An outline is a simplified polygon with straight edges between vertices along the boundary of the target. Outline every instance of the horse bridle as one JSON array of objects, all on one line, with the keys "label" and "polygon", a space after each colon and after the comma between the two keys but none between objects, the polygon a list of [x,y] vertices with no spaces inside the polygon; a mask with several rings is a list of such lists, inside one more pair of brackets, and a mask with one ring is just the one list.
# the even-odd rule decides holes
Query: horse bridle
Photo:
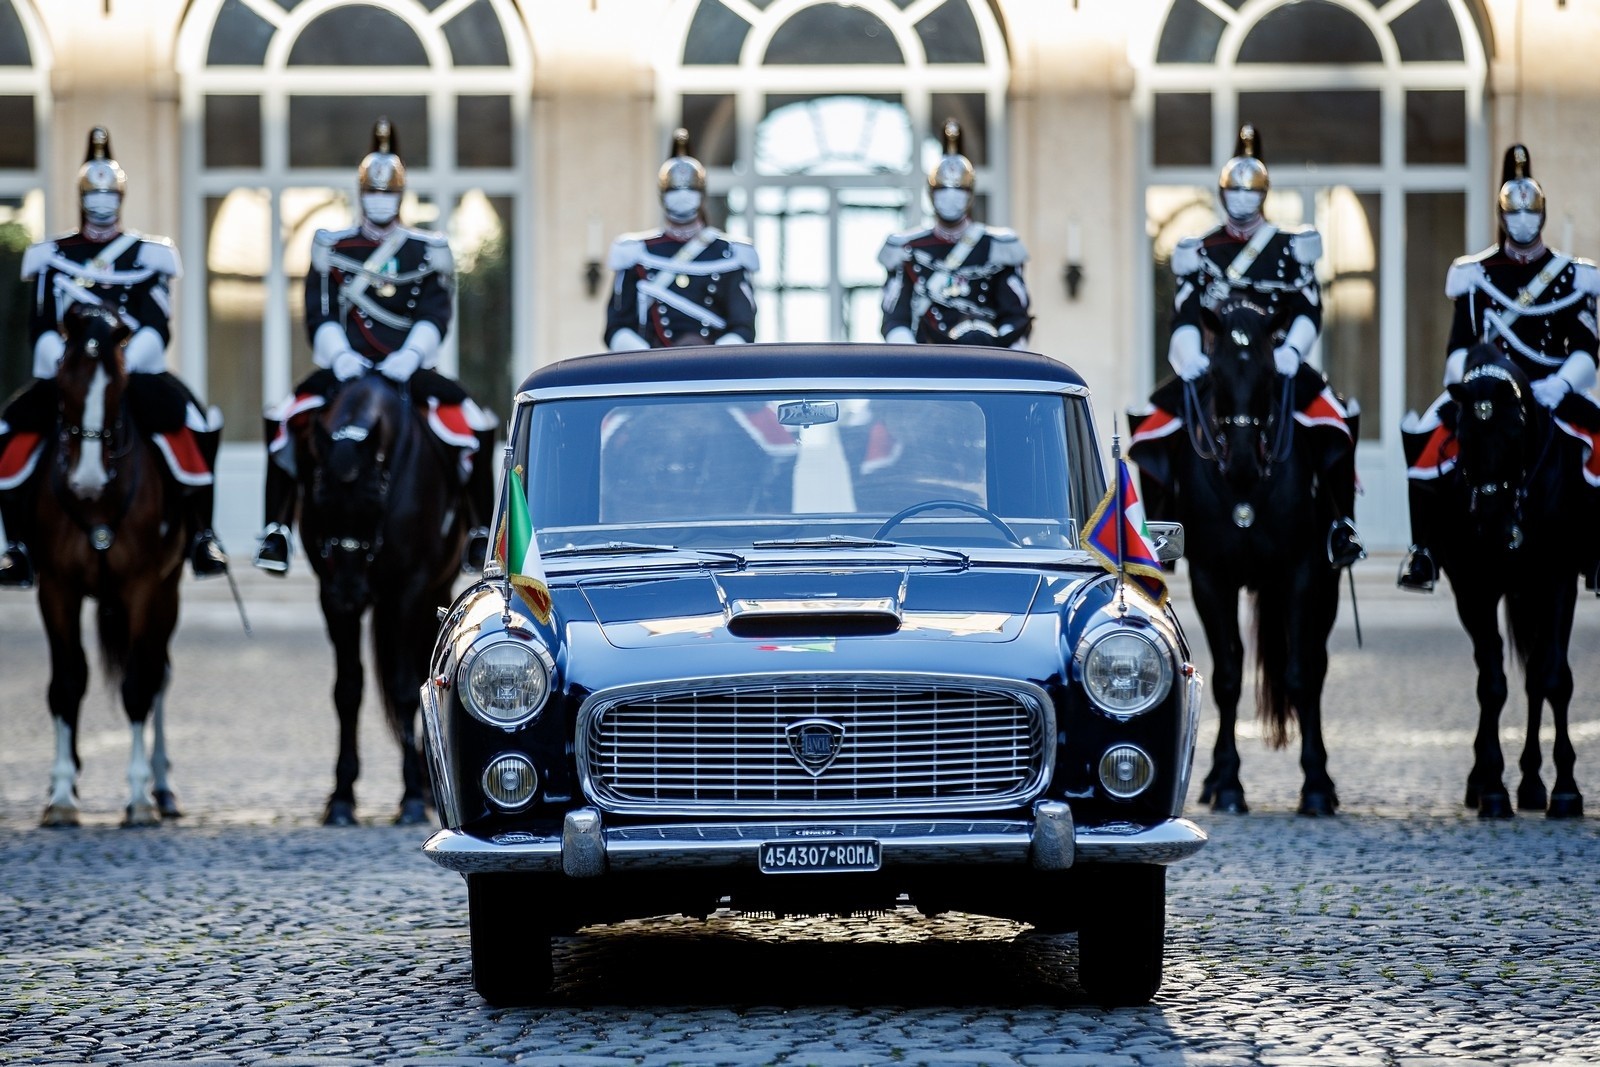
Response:
[{"label": "horse bridle", "polygon": [[[113,512],[107,522],[91,523],[84,515],[78,497],[67,488],[65,481],[69,473],[67,446],[73,437],[82,442],[101,442],[105,448],[101,462],[109,485],[117,485],[121,461],[132,453],[135,442],[134,434],[124,432],[128,400],[125,392],[118,397],[116,417],[102,430],[85,430],[80,423],[71,423],[66,419],[65,404],[58,387],[57,410],[58,430],[51,485],[68,517],[88,536],[92,547],[102,552],[109,548],[114,539],[112,532],[120,523],[139,486],[137,465],[133,469],[133,478],[120,499],[121,506]],[[98,345],[92,340],[85,345],[85,352],[98,363]]]},{"label": "horse bridle", "polygon": [[[1464,469],[1462,475],[1468,489],[1468,514],[1476,514],[1480,497],[1495,497],[1502,493],[1512,494],[1511,530],[1512,541],[1508,548],[1517,549],[1522,543],[1521,525],[1523,518],[1523,506],[1528,494],[1528,485],[1549,454],[1555,433],[1553,422],[1547,422],[1539,453],[1531,464],[1525,463],[1518,468],[1516,482],[1509,477],[1496,481],[1476,482],[1466,481]],[[1522,383],[1504,367],[1489,362],[1473,368],[1462,377],[1462,385],[1485,378],[1491,378],[1508,384],[1517,400],[1518,418],[1526,425],[1527,411],[1522,392]],[[1493,402],[1478,400],[1479,405]]]},{"label": "horse bridle", "polygon": [[[1292,404],[1294,376],[1284,376],[1280,402],[1264,417],[1248,413],[1221,415],[1209,412],[1201,401],[1194,381],[1184,381],[1185,424],[1189,429],[1190,442],[1195,451],[1202,459],[1215,464],[1219,471],[1226,471],[1227,463],[1220,448],[1223,428],[1257,428],[1261,440],[1262,478],[1270,477],[1272,467],[1286,459],[1292,446],[1293,432]],[[1276,434],[1269,448],[1266,438],[1274,429]],[[1248,349],[1241,347],[1240,356],[1249,356]],[[1236,335],[1235,341],[1244,344]]]},{"label": "horse bridle", "polygon": [[[374,454],[374,463],[379,473],[375,495],[376,512],[375,530],[369,537],[333,536],[323,537],[319,543],[319,555],[324,560],[331,560],[335,551],[349,555],[362,554],[366,564],[371,564],[383,546],[383,528],[392,471],[388,465],[386,452],[381,450]],[[315,476],[321,480],[324,476],[324,464],[318,463]]]}]

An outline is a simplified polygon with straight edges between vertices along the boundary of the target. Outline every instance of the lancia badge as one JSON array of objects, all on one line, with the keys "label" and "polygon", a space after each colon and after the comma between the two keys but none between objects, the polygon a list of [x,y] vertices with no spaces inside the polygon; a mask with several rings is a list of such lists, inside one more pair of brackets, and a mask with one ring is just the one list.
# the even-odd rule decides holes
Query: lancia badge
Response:
[{"label": "lancia badge", "polygon": [[803,769],[814,778],[819,777],[835,760],[842,746],[845,730],[841,724],[822,718],[809,718],[791,723],[786,727],[785,733],[791,753]]},{"label": "lancia badge", "polygon": [[1240,503],[1235,505],[1232,511],[1232,518],[1236,526],[1242,529],[1247,529],[1253,525],[1255,518],[1255,513],[1253,507],[1247,503]]}]

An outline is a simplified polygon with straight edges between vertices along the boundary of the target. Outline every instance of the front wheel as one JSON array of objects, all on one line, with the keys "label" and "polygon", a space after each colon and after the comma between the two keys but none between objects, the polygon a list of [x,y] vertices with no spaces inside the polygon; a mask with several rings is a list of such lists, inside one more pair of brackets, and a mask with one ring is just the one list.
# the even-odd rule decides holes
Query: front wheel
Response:
[{"label": "front wheel", "polygon": [[1134,1006],[1149,1003],[1162,985],[1165,915],[1165,866],[1156,865],[1110,865],[1094,872],[1082,903],[1089,913],[1079,930],[1079,983],[1092,1000],[1107,1007]]},{"label": "front wheel", "polygon": [[537,912],[541,905],[530,877],[513,874],[467,874],[471,964],[474,989],[490,1004],[498,1007],[534,1004],[551,990],[553,982],[553,954],[550,927]]}]

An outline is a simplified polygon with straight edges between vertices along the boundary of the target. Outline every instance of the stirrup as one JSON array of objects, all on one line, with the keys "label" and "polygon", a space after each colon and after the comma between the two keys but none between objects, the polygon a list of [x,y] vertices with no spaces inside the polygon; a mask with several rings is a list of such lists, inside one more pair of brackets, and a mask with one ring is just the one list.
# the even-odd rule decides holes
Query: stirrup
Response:
[{"label": "stirrup", "polygon": [[1349,566],[1368,557],[1367,553],[1352,521],[1348,518],[1341,518],[1333,522],[1329,529],[1326,540],[1327,557],[1331,566],[1337,569]]},{"label": "stirrup", "polygon": [[278,577],[285,577],[288,571],[291,553],[290,528],[284,524],[275,522],[267,525],[263,534],[259,548],[253,561],[254,566]]},{"label": "stirrup", "polygon": [[35,572],[30,555],[25,545],[19,542],[12,542],[0,556],[0,588],[16,589],[20,591],[31,589],[35,583]]},{"label": "stirrup", "polygon": [[489,532],[487,527],[477,526],[468,531],[466,543],[463,548],[460,569],[464,574],[472,574],[481,572],[486,561],[489,544]]},{"label": "stirrup", "polygon": [[198,579],[212,578],[228,573],[228,558],[214,532],[210,528],[198,531],[190,543],[189,558],[194,576]]},{"label": "stirrup", "polygon": [[1413,544],[1402,562],[1397,579],[1397,586],[1401,589],[1421,593],[1430,593],[1434,591],[1438,575],[1437,566],[1428,548]]}]

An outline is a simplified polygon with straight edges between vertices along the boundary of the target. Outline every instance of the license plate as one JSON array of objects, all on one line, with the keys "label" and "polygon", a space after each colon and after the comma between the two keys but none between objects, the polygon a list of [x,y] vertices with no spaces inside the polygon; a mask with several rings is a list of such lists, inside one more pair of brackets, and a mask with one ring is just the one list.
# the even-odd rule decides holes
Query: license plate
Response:
[{"label": "license plate", "polygon": [[881,866],[881,846],[878,841],[869,839],[847,839],[843,840],[773,841],[763,843],[759,848],[758,863],[760,871],[767,874],[862,872],[877,871]]}]

